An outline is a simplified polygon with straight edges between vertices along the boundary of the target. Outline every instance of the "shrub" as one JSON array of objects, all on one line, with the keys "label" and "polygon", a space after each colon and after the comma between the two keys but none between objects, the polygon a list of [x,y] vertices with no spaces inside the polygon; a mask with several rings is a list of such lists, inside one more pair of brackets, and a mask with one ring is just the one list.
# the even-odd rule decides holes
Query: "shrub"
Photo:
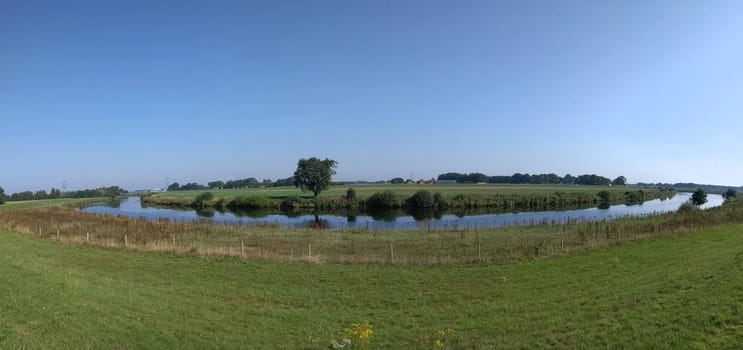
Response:
[{"label": "shrub", "polygon": [[428,191],[422,190],[417,192],[407,200],[407,206],[415,208],[431,208],[435,206],[434,198]]},{"label": "shrub", "polygon": [[436,192],[433,196],[434,206],[437,208],[445,208],[447,207],[447,203],[446,199],[440,192]]},{"label": "shrub", "polygon": [[295,196],[291,196],[293,197],[287,197],[282,200],[279,208],[285,211],[290,211],[298,209],[302,207],[302,202],[300,198]]},{"label": "shrub", "polygon": [[692,204],[697,205],[701,205],[707,202],[707,196],[703,189],[699,188],[692,194],[691,198]]},{"label": "shrub", "polygon": [[380,209],[389,208],[399,208],[401,205],[399,197],[393,191],[389,190],[380,193],[376,193],[369,197],[367,201],[367,207],[372,208]]},{"label": "shrub", "polygon": [[202,208],[207,205],[205,203],[213,199],[214,197],[213,193],[209,192],[205,192],[200,194],[194,199],[193,205],[198,208]]},{"label": "shrub", "polygon": [[346,200],[351,201],[355,199],[356,197],[356,192],[354,188],[349,188],[346,193]]},{"label": "shrub", "polygon": [[611,194],[607,191],[599,191],[597,195],[599,198],[601,202],[609,202],[611,199]]},{"label": "shrub", "polygon": [[[736,197],[737,193],[738,192],[734,189],[731,188],[727,190],[723,195],[724,198],[728,199]],[[1,201],[1,197],[0,199]]]},{"label": "shrub", "polygon": [[644,191],[640,190],[638,191],[631,191],[625,192],[625,202],[628,204],[637,204],[642,203],[645,199],[645,195]]},{"label": "shrub", "polygon": [[678,208],[677,213],[682,214],[693,212],[695,212],[699,210],[700,209],[689,201],[688,201],[686,202],[685,202]]}]

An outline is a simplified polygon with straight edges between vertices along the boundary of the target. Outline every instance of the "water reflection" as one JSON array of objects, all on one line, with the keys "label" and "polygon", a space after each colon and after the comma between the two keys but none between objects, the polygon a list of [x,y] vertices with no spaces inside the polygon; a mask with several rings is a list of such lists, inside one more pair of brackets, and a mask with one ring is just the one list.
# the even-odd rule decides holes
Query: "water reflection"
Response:
[{"label": "water reflection", "polygon": [[[575,208],[567,210],[506,212],[495,212],[488,208],[470,209],[457,209],[447,212],[432,210],[375,210],[364,212],[345,210],[329,212],[305,212],[293,210],[280,211],[262,210],[247,210],[225,211],[207,208],[198,210],[188,209],[161,208],[142,206],[138,197],[131,197],[118,201],[97,204],[84,209],[86,212],[134,217],[142,217],[153,220],[166,219],[177,221],[190,221],[207,220],[220,223],[246,225],[274,224],[288,227],[307,228],[350,229],[361,228],[374,230],[436,228],[460,228],[516,226],[544,223],[560,223],[580,221],[592,221],[673,211],[690,198],[690,193],[679,193],[672,198],[651,200],[638,205],[601,205],[597,208]],[[724,199],[719,195],[708,194],[709,202],[701,207],[706,208],[721,205]]]}]

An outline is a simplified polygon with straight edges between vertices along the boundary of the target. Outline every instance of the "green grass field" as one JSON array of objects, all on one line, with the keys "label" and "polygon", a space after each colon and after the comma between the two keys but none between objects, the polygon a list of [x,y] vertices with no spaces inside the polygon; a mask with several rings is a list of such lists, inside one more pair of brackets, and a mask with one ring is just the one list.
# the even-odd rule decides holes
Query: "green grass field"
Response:
[{"label": "green grass field", "polygon": [[[571,193],[584,193],[595,194],[602,190],[625,193],[629,188],[623,187],[581,186],[553,185],[508,185],[474,184],[428,185],[394,185],[389,184],[385,185],[354,185],[332,186],[320,195],[326,197],[345,196],[346,190],[353,187],[360,198],[370,197],[374,193],[389,190],[395,191],[398,195],[409,196],[420,190],[427,190],[431,192],[440,192],[445,195],[454,196],[460,194],[479,194],[486,195],[497,194],[504,195],[551,194],[556,192]],[[277,197],[300,196],[312,196],[312,192],[305,192],[293,187],[277,187],[279,188],[235,189],[200,191],[173,191],[155,194],[162,197],[195,197],[202,192],[212,192],[216,197],[233,198],[239,196],[260,196]]]},{"label": "green grass field", "polygon": [[[442,340],[443,348],[487,349],[498,348],[642,348],[662,349],[737,348],[743,343],[743,224],[710,227],[651,241],[627,243],[568,256],[489,266],[420,267],[376,265],[339,265],[259,261],[133,252],[54,242],[0,228],[0,348],[104,348],[131,349],[150,348],[321,349],[342,336],[350,324],[368,321],[375,331],[368,348],[430,349],[435,338]],[[456,335],[438,336],[437,331],[452,328]]]},{"label": "green grass field", "polygon": [[93,201],[93,199],[82,199],[64,198],[62,199],[40,200],[21,201],[13,202],[7,202],[4,204],[0,205],[0,211],[18,210],[34,208],[42,207],[47,206],[61,206],[70,204],[81,203],[89,201]]}]

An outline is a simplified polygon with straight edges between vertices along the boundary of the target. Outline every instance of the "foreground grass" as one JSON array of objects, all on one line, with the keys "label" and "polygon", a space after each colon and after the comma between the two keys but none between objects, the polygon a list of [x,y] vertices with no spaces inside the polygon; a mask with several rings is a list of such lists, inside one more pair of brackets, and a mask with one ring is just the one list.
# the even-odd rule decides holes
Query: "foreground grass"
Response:
[{"label": "foreground grass", "polygon": [[743,224],[712,227],[652,241],[597,249],[580,255],[485,267],[409,267],[374,265],[332,265],[149,254],[65,244],[0,230],[0,348],[271,348],[302,349],[326,348],[332,339],[340,338],[350,323],[368,321],[375,327],[371,348],[424,348],[419,339],[446,328],[456,329],[456,336],[445,340],[451,348],[489,349],[494,348],[735,348],[743,342]]}]

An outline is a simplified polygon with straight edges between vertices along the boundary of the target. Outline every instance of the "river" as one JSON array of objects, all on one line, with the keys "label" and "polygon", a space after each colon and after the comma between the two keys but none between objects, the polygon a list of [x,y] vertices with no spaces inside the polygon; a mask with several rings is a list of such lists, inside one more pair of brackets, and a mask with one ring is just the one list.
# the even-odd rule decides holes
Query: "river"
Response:
[{"label": "river", "polygon": [[[561,224],[570,221],[584,222],[619,218],[623,217],[651,215],[674,211],[683,203],[689,200],[691,193],[679,192],[673,197],[665,200],[655,199],[636,205],[613,205],[606,208],[591,208],[571,210],[541,211],[527,211],[507,213],[479,213],[474,215],[447,213],[421,213],[414,215],[397,212],[378,213],[374,215],[368,213],[344,214],[317,214],[308,213],[294,214],[257,212],[249,213],[241,213],[213,211],[202,211],[147,207],[141,205],[139,197],[128,197],[116,202],[98,203],[82,209],[86,212],[116,216],[121,215],[136,218],[145,218],[150,220],[167,219],[174,221],[187,221],[210,220],[216,223],[244,225],[257,225],[267,223],[293,228],[306,227],[319,227],[340,230],[361,228],[375,230],[390,230],[427,228],[436,229],[459,228],[475,228],[531,225],[544,223]],[[707,194],[708,202],[700,207],[705,209],[721,205],[724,201],[721,195]]]}]

